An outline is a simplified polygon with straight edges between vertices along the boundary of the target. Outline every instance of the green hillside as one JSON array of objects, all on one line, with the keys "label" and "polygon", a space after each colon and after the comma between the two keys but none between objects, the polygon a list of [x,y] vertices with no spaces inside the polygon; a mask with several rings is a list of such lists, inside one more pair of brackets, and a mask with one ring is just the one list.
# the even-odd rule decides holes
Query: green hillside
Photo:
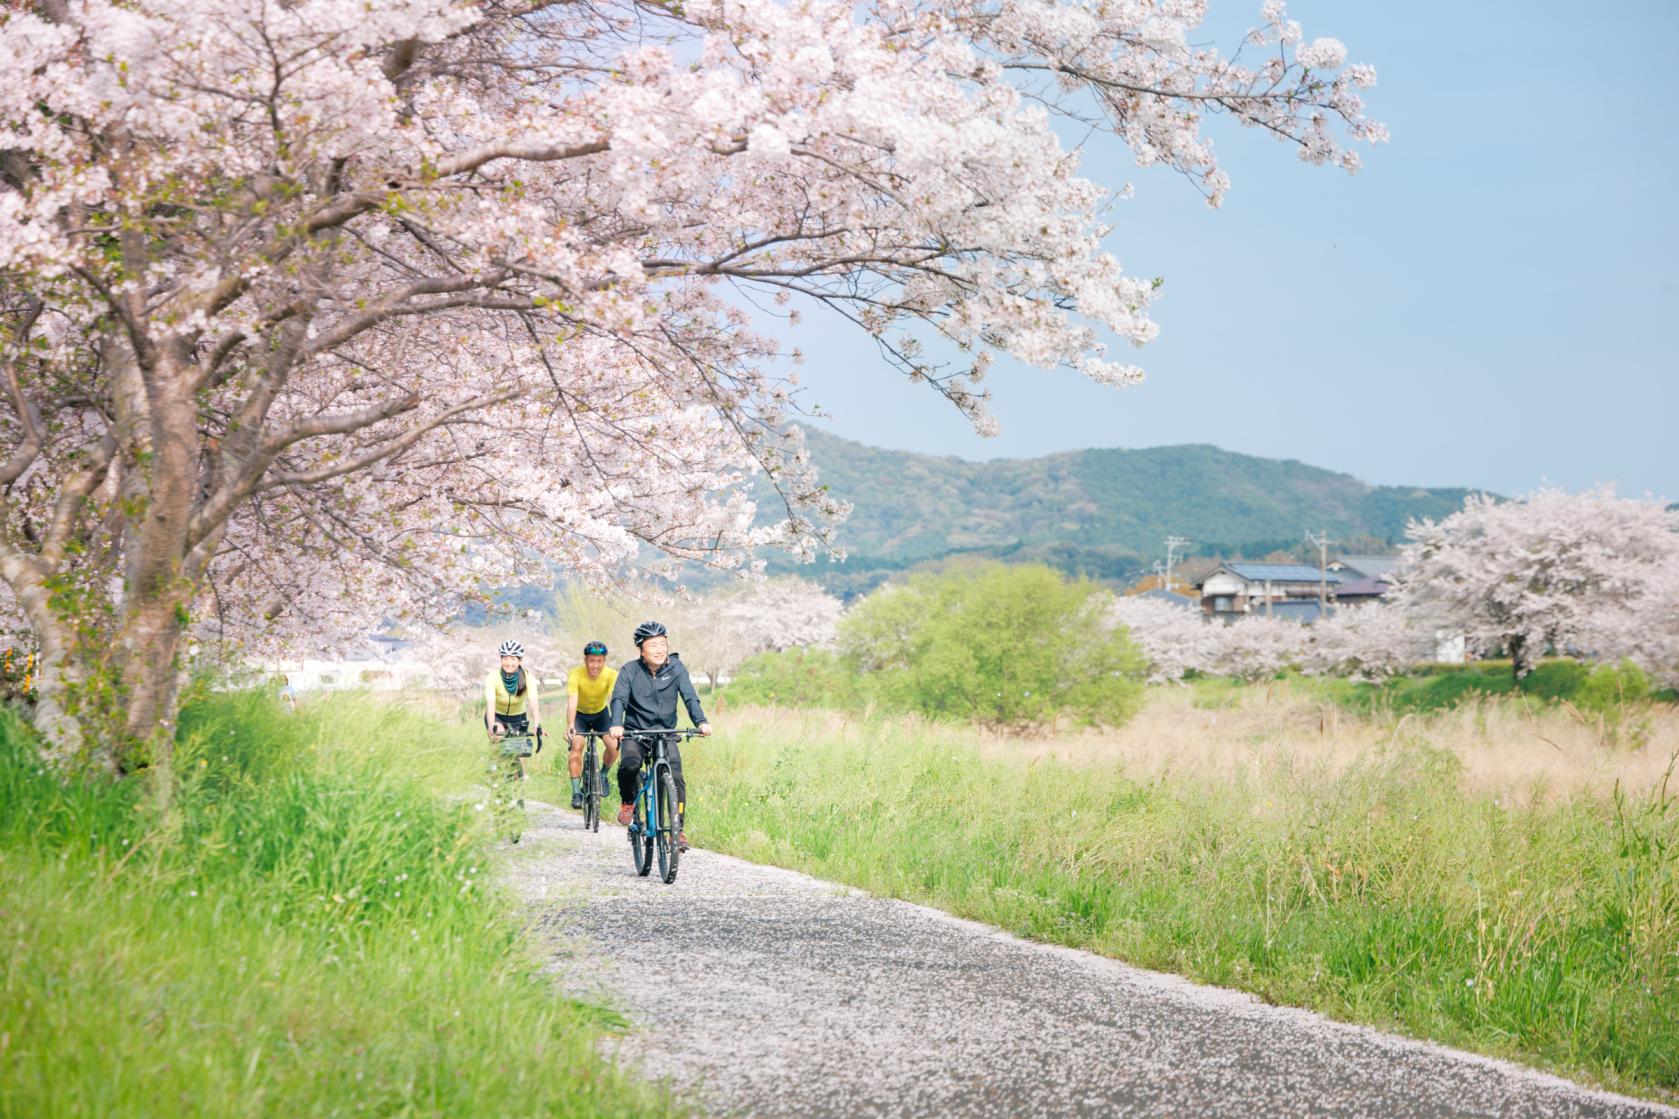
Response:
[{"label": "green hillside", "polygon": [[1443,517],[1461,506],[1468,489],[1376,486],[1303,463],[1230,453],[1205,444],[1132,450],[1092,449],[1029,459],[977,463],[955,458],[873,448],[812,430],[807,445],[826,485],[856,508],[837,538],[849,557],[846,564],[802,569],[839,591],[861,590],[896,569],[955,555],[974,554],[1013,560],[1041,560],[1069,572],[1125,581],[1150,568],[1169,533],[1190,538],[1196,554],[1254,556],[1298,545],[1306,531],[1326,530],[1332,538],[1363,549],[1401,540],[1409,517]]}]

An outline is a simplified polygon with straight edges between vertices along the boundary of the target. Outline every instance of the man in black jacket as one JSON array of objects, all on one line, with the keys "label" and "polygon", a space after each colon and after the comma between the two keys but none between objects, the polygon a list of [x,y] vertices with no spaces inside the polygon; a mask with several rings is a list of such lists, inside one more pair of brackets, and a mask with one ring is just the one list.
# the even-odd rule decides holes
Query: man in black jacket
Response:
[{"label": "man in black jacket", "polygon": [[[667,630],[660,622],[648,621],[638,626],[633,635],[641,657],[622,666],[610,700],[611,735],[622,740],[618,778],[622,806],[617,819],[621,826],[630,825],[639,782],[645,744],[640,738],[624,737],[625,731],[675,729],[679,695],[691,720],[701,734],[709,737],[711,730],[689,675],[677,656],[669,652]],[[687,850],[686,834],[680,827],[686,804],[686,787],[677,741],[674,737],[667,743],[666,752],[676,785],[679,813],[678,848]]]}]

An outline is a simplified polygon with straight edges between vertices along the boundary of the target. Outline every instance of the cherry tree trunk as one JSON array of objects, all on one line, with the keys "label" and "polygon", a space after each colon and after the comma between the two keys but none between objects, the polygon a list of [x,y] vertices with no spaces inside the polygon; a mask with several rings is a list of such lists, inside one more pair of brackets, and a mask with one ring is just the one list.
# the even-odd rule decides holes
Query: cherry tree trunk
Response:
[{"label": "cherry tree trunk", "polygon": [[198,572],[189,568],[189,523],[199,489],[200,439],[192,396],[183,390],[186,373],[167,357],[150,373],[148,460],[133,474],[145,498],[125,538],[123,610],[114,663],[123,698],[120,752],[144,749],[146,763],[158,770],[154,778],[164,785],[170,780],[181,646]]},{"label": "cherry tree trunk", "polygon": [[113,775],[150,768],[161,800],[168,801],[181,650],[193,594],[204,575],[201,548],[193,550],[190,522],[201,487],[199,472],[201,445],[195,406],[179,354],[151,353],[144,364],[123,347],[111,345],[116,423],[123,444],[116,501],[83,511],[88,518],[105,513],[114,544],[110,566],[98,566],[82,577],[76,594],[50,593],[53,582],[45,578],[27,581],[19,599],[42,646],[43,671],[35,725],[47,741],[46,756],[62,765],[86,764]]},{"label": "cherry tree trunk", "polygon": [[1510,653],[1514,678],[1518,683],[1527,675],[1531,668],[1527,648],[1526,638],[1518,636],[1511,639],[1507,645]]}]

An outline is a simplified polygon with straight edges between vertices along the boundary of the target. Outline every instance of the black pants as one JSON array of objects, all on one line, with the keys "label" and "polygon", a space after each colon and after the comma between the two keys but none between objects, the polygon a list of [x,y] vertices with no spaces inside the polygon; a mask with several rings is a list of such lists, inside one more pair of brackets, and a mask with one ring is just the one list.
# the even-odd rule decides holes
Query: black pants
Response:
[{"label": "black pants", "polygon": [[[621,803],[632,804],[639,790],[640,773],[645,753],[651,749],[651,743],[627,733],[621,742],[619,767],[617,773]],[[672,735],[665,738],[664,754],[671,767],[678,798],[679,819],[685,815],[686,789],[677,736]]]}]

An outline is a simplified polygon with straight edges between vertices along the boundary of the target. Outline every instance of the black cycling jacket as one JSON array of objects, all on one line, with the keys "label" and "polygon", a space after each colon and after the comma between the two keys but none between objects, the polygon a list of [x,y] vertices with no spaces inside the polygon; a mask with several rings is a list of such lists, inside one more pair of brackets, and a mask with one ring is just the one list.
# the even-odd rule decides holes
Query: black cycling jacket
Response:
[{"label": "black cycling jacket", "polygon": [[655,675],[639,657],[621,667],[610,702],[612,725],[631,730],[665,729],[676,727],[678,695],[682,698],[692,723],[697,726],[707,721],[688,672],[673,652]]}]

